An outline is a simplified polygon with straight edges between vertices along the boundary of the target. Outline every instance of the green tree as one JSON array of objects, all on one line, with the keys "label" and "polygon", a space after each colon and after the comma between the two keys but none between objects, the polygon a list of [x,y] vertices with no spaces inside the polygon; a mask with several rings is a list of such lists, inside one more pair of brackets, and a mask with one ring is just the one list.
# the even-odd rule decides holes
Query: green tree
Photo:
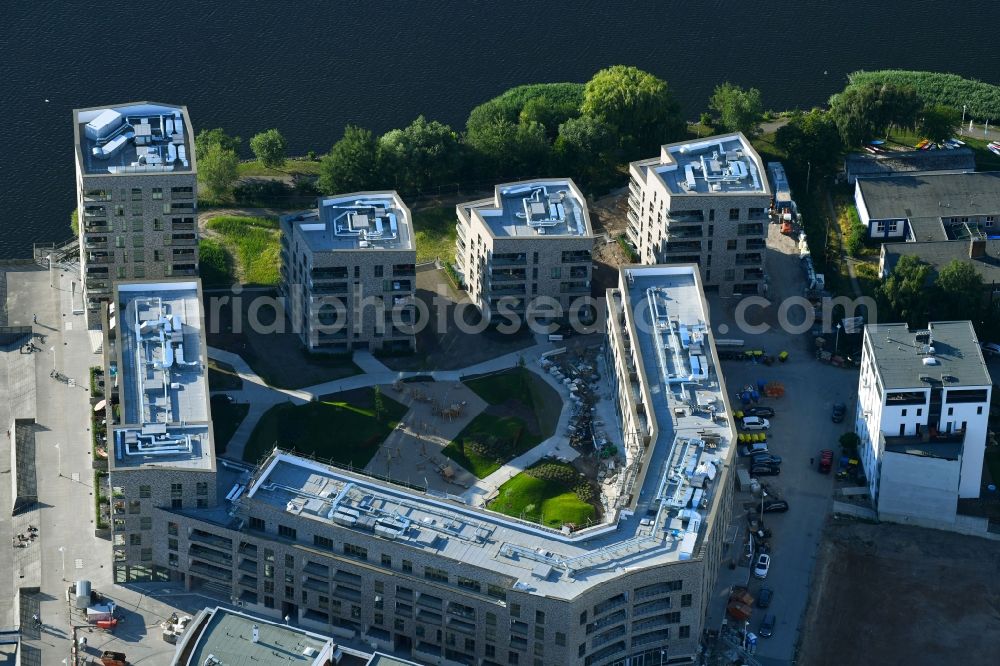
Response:
[{"label": "green tree", "polygon": [[883,84],[870,83],[856,86],[850,86],[830,99],[830,113],[836,123],[844,144],[848,146],[856,146],[867,140],[888,133],[892,126],[911,127],[915,124],[921,105],[915,91],[908,87],[902,87],[887,83]]},{"label": "green tree", "polygon": [[278,168],[284,165],[286,158],[286,140],[278,129],[273,128],[257,134],[250,141],[250,146],[257,159],[265,168]]},{"label": "green tree", "polygon": [[391,130],[378,139],[378,154],[381,171],[388,182],[397,188],[412,191],[422,191],[430,186],[454,181],[458,175],[462,159],[462,147],[456,134],[449,126],[436,121],[428,121],[421,115],[405,128]]},{"label": "green tree", "polygon": [[231,150],[238,155],[242,141],[240,137],[227,135],[222,128],[214,128],[212,129],[204,129],[199,132],[195,139],[195,151],[197,159],[200,161],[210,145],[217,144],[227,150]]},{"label": "green tree", "polygon": [[937,143],[951,138],[961,122],[961,113],[954,108],[942,105],[934,105],[923,109],[920,119],[920,131],[928,139]]},{"label": "green tree", "polygon": [[939,293],[938,300],[940,304],[933,317],[947,320],[971,320],[978,325],[983,318],[985,307],[985,288],[982,278],[971,262],[955,259],[941,269],[935,282],[936,289]]},{"label": "green tree", "polygon": [[550,146],[543,126],[537,122],[521,123],[514,123],[500,117],[493,122],[480,126],[474,131],[466,132],[465,143],[476,152],[482,175],[489,177],[520,177],[529,174],[538,174],[546,169],[550,152]]},{"label": "green tree", "polygon": [[776,130],[775,145],[787,154],[789,163],[798,170],[803,171],[810,168],[822,174],[832,173],[839,167],[842,148],[841,138],[837,126],[830,115],[818,109],[814,109],[807,113],[797,112],[793,114],[788,123]]},{"label": "green tree", "polygon": [[571,119],[577,118],[580,114],[579,103],[570,98],[553,98],[543,95],[528,100],[521,109],[518,119],[520,124],[529,124],[536,121],[545,128],[547,136],[551,141],[557,137],[561,125]]},{"label": "green tree", "polygon": [[203,155],[198,157],[198,178],[206,187],[213,198],[219,198],[229,193],[239,176],[238,171],[239,159],[235,151],[225,147],[220,143],[211,143],[207,147]]},{"label": "green tree", "polygon": [[760,91],[754,87],[746,90],[727,82],[715,88],[709,102],[709,108],[719,114],[721,124],[727,131],[739,131],[749,136],[755,136],[759,131],[759,125],[763,112],[763,105]]},{"label": "green tree", "polygon": [[371,131],[357,126],[349,125],[345,127],[344,135],[321,160],[317,185],[321,192],[328,195],[377,188],[377,141]]},{"label": "green tree", "polygon": [[[500,118],[516,124],[520,122],[522,112],[532,100],[542,97],[549,101],[546,105],[557,108],[575,108],[578,112],[583,99],[584,84],[576,83],[548,83],[517,86],[473,108],[469,115],[466,125],[466,133],[473,133],[495,123]],[[529,109],[524,120],[542,122],[550,133],[554,133],[554,129],[545,122],[546,118],[541,117],[542,109]]]},{"label": "green tree", "polygon": [[913,326],[922,326],[926,325],[934,295],[930,286],[931,267],[913,255],[904,255],[899,260],[888,277],[879,288],[879,294],[894,316]]},{"label": "green tree", "polygon": [[620,137],[620,145],[633,153],[651,150],[661,144],[681,137],[686,129],[680,110],[665,81],[634,67],[619,65],[598,71],[586,85],[581,112],[610,124]]},{"label": "green tree", "polygon": [[561,170],[566,173],[571,173],[583,183],[590,185],[606,185],[603,181],[613,174],[615,162],[614,153],[616,146],[616,137],[608,124],[591,116],[582,116],[570,119],[559,126],[558,137],[555,143],[555,152]]}]

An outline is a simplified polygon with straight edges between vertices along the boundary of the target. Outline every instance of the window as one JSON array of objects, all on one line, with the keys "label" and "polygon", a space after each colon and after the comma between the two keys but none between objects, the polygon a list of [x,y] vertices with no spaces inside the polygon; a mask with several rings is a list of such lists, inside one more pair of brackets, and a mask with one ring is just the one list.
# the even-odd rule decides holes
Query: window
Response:
[{"label": "window", "polygon": [[729,212],[729,219],[732,221],[738,220],[740,216],[740,208],[731,208]]},{"label": "window", "polygon": [[148,485],[139,485],[139,498],[151,498],[151,487]]},{"label": "window", "polygon": [[497,585],[493,584],[487,584],[487,594],[488,596],[502,600],[506,600],[506,591],[501,587]]},{"label": "window", "polygon": [[385,567],[392,568],[392,560],[391,556],[386,554],[381,554],[381,565]]},{"label": "window", "polygon": [[981,415],[983,412],[983,408],[982,406],[978,406],[977,409],[977,415]]},{"label": "window", "polygon": [[196,494],[200,496],[206,496],[208,493],[208,482],[196,482]]},{"label": "window", "polygon": [[152,561],[152,548],[142,548],[140,551],[140,561]]},{"label": "window", "polygon": [[690,632],[691,634],[690,626],[686,625],[679,628],[679,638],[683,639],[690,638]]},{"label": "window", "polygon": [[168,538],[168,550],[177,551],[178,549],[178,540],[175,538]]},{"label": "window", "polygon": [[550,268],[550,277],[556,279],[561,278],[561,267],[555,266]]},{"label": "window", "polygon": [[736,250],[737,248],[737,241],[734,239],[730,239],[732,240],[727,240],[726,250]]},{"label": "window", "polygon": [[140,530],[150,530],[152,526],[151,521],[151,517],[145,516],[140,517]]},{"label": "window", "polygon": [[162,188],[152,188],[152,200],[163,200],[163,192]]},{"label": "window", "polygon": [[179,559],[177,553],[168,553],[168,566],[177,567],[179,566]]},{"label": "window", "polygon": [[363,560],[367,560],[368,553],[366,548],[347,543],[344,543],[343,548],[343,554]]},{"label": "window", "polygon": [[354,277],[356,278],[360,278],[360,266],[354,266]]},{"label": "window", "polygon": [[294,528],[279,524],[278,529],[278,534],[283,537],[295,540],[297,536],[297,530]]},{"label": "window", "polygon": [[457,582],[458,586],[463,588],[472,590],[478,592],[481,590],[480,584],[477,581],[460,576],[457,576]]},{"label": "window", "polygon": [[[145,278],[145,267],[141,265],[136,265],[133,269],[133,273],[135,278]],[[138,255],[137,260],[142,257],[142,255]],[[198,501],[203,501],[202,499]]]},{"label": "window", "polygon": [[533,263],[537,264],[538,262],[539,256],[538,252],[534,252],[533,255]]},{"label": "window", "polygon": [[521,609],[520,604],[516,603],[510,603],[509,608],[510,616],[515,618],[520,617],[520,613]]},{"label": "window", "polygon": [[519,663],[519,654],[513,651],[509,651],[508,656],[508,664],[515,666]]},{"label": "window", "polygon": [[141,502],[137,500],[130,500],[128,507],[128,514],[139,514],[141,511]]},{"label": "window", "polygon": [[681,596],[681,607],[690,607],[692,604],[692,594],[685,594]]},{"label": "window", "polygon": [[917,410],[917,415],[918,417],[922,415],[922,410],[923,409],[919,408]]},{"label": "window", "polygon": [[948,409],[948,416],[952,416],[954,408],[950,407]]},{"label": "window", "polygon": [[561,647],[566,645],[566,637],[565,633],[561,632],[555,632],[555,644]]},{"label": "window", "polygon": [[295,565],[294,556],[286,553],[284,560],[284,565],[286,569],[293,569]]},{"label": "window", "polygon": [[495,658],[495,646],[491,644],[487,644],[485,647],[485,656],[488,658]]},{"label": "window", "polygon": [[580,613],[579,624],[582,625],[586,624],[587,618],[587,611],[584,611]]},{"label": "window", "polygon": [[294,586],[286,585],[285,588],[285,598],[290,599],[294,599],[295,595],[295,591]]},{"label": "window", "polygon": [[374,268],[374,276],[377,277],[383,277],[384,273],[384,267],[381,265],[376,265]]},{"label": "window", "polygon": [[129,536],[130,546],[142,546],[142,535],[137,533],[131,533]]},{"label": "window", "polygon": [[171,509],[183,509],[183,500],[179,498],[175,498],[171,500]]},{"label": "window", "polygon": [[544,611],[536,610],[535,617],[535,623],[541,625],[545,625],[545,615]]},{"label": "window", "polygon": [[156,262],[161,262],[162,260],[162,254],[160,250],[154,250],[153,253],[153,261]]},{"label": "window", "polygon": [[178,536],[178,523],[168,522],[167,531],[168,535],[173,536]]},{"label": "window", "polygon": [[439,582],[448,583],[448,572],[443,570],[432,567],[425,567],[425,578]]},{"label": "window", "polygon": [[265,522],[263,519],[255,517],[249,517],[248,528],[256,531],[265,531]]},{"label": "window", "polygon": [[333,550],[333,543],[332,539],[318,535],[314,535],[314,545],[328,550]]},{"label": "window", "polygon": [[374,619],[373,623],[377,625],[384,625],[384,617],[383,613],[377,612],[374,615]]},{"label": "window", "polygon": [[398,632],[403,632],[405,629],[405,624],[404,620],[398,618],[394,620],[394,630]]},{"label": "window", "polygon": [[901,413],[902,414],[900,415],[905,417],[907,414],[907,409],[902,409]]},{"label": "window", "polygon": [[579,657],[583,657],[586,651],[586,643],[583,643],[579,645],[578,650],[578,655]]},{"label": "window", "polygon": [[536,626],[534,630],[535,638],[537,640],[544,640],[544,627],[540,626]]},{"label": "window", "polygon": [[141,188],[131,188],[131,201],[142,201],[142,192]]},{"label": "window", "polygon": [[171,483],[171,497],[180,497],[183,493],[183,485],[179,483]]},{"label": "window", "polygon": [[271,596],[265,596],[264,599],[264,606],[267,608],[274,608],[274,598]]},{"label": "window", "polygon": [[412,562],[407,560],[402,560],[402,571],[406,573],[412,573]]}]

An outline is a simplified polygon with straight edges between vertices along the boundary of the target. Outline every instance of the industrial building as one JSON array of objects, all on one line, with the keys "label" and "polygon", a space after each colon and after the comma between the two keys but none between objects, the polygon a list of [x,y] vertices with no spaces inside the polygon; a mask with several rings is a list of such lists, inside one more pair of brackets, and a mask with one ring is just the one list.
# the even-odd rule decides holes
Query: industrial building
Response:
[{"label": "industrial building", "polygon": [[416,255],[411,214],[395,191],[363,192],[320,198],[315,209],[281,217],[281,290],[286,299],[287,314],[294,330],[310,350],[346,353],[355,349],[398,351],[415,350],[414,322],[415,267]]},{"label": "industrial building", "polygon": [[871,179],[857,179],[854,190],[854,198],[861,223],[868,229],[869,237],[887,242],[896,241],[915,242],[961,240],[996,237],[1000,226],[1000,172],[983,172],[979,173],[923,174]]},{"label": "industrial building", "polygon": [[[623,268],[618,289],[609,290],[608,359],[615,372],[607,379],[624,415],[621,425],[625,447],[623,467],[605,491],[611,499],[601,522],[585,528],[569,525],[554,529],[469,505],[454,496],[415,489],[276,450],[251,472],[220,483],[218,506],[172,504],[168,495],[153,495],[153,566],[190,590],[232,600],[247,611],[275,619],[288,618],[302,628],[346,642],[361,641],[377,649],[432,664],[558,664],[647,666],[696,662],[705,613],[722,557],[725,529],[731,517],[734,432],[697,269],[693,265]],[[138,487],[132,483],[123,492],[123,504],[130,507]]]},{"label": "industrial building", "polygon": [[860,456],[872,502],[881,517],[888,519],[920,519],[946,524],[955,522],[959,498],[979,498],[992,385],[972,323],[968,321],[931,322],[926,329],[912,330],[905,324],[869,325],[865,327],[854,431],[860,436]]},{"label": "industrial building", "polygon": [[573,181],[568,179],[547,179],[498,185],[492,198],[457,204],[456,268],[473,303],[489,318],[502,314],[524,317],[533,303],[540,318],[549,318],[551,310],[542,311],[543,303],[558,307],[560,316],[589,320],[591,313],[591,276],[594,235],[585,198]]},{"label": "industrial building", "polygon": [[197,181],[192,128],[186,107],[150,102],[135,103],[79,109],[73,111],[81,281],[85,293],[88,325],[95,329],[100,323],[101,303],[110,300],[114,281],[122,280],[196,276],[198,272]]},{"label": "industrial building", "polygon": [[109,477],[112,491],[111,514],[114,578],[116,583],[169,579],[169,565],[177,563],[173,558],[163,559],[154,542],[154,507],[209,508],[217,505],[215,457],[208,388],[205,333],[202,319],[200,281],[189,281],[124,281],[115,283],[112,302],[107,308],[103,329],[107,392],[108,439],[106,443]]},{"label": "industrial building", "polygon": [[741,132],[662,146],[659,157],[631,162],[626,235],[643,264],[694,263],[699,266],[706,290],[717,292],[724,296],[760,294],[765,292],[765,249],[772,204],[772,192],[762,160]]}]

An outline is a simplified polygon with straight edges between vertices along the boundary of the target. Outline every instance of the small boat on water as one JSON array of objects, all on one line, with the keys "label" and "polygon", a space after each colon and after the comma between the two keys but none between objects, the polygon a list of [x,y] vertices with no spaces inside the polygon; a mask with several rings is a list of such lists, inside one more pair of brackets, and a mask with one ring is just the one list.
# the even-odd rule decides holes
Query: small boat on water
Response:
[{"label": "small boat on water", "polygon": [[924,150],[930,144],[930,140],[924,139],[922,140],[916,144],[915,148],[919,150]]},{"label": "small boat on water", "polygon": [[996,146],[996,145],[991,144],[987,146],[988,150],[996,155],[1000,156],[1000,146]]}]

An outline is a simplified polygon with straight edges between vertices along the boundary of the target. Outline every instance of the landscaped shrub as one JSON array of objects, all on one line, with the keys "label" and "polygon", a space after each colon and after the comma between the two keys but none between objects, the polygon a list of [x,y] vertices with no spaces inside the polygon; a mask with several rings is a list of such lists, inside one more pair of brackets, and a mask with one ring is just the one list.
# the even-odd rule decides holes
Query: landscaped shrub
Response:
[{"label": "landscaped shrub", "polygon": [[282,181],[270,180],[255,180],[238,184],[233,190],[234,199],[237,204],[259,206],[277,206],[286,205],[294,192],[292,188]]},{"label": "landscaped shrub", "polygon": [[870,83],[881,85],[885,83],[913,88],[923,105],[942,105],[961,110],[964,104],[967,108],[967,117],[979,120],[994,119],[1000,117],[1000,86],[994,85],[948,73],[905,70],[878,70],[868,72],[862,70],[849,75],[849,86],[860,86]]}]

